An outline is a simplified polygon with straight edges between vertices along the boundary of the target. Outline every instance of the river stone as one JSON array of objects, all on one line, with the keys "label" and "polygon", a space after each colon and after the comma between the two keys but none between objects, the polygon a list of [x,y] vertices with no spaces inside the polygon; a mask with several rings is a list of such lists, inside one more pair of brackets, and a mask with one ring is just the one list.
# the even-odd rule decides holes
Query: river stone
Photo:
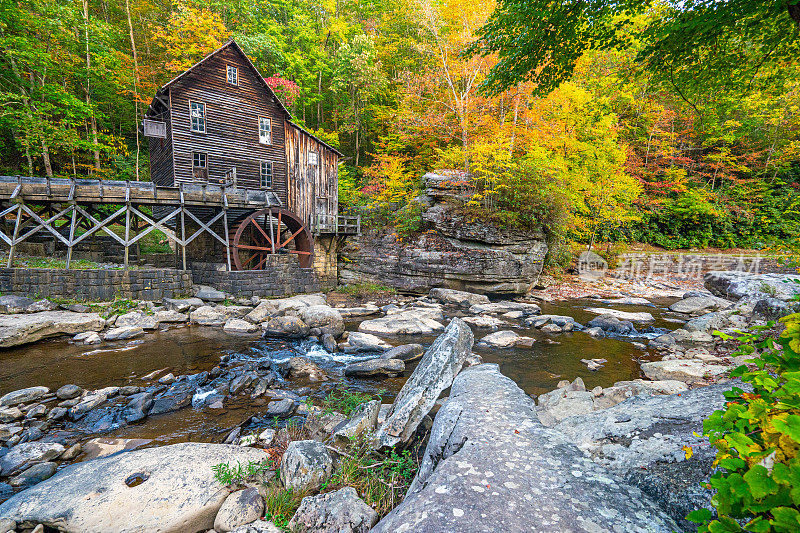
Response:
[{"label": "river stone", "polygon": [[630,305],[649,306],[653,306],[652,302],[644,298],[638,297],[621,297],[619,298],[601,299],[597,300],[601,303],[615,305]]},{"label": "river stone", "polygon": [[47,299],[41,299],[34,302],[30,305],[25,308],[25,312],[30,313],[35,312],[48,311],[52,311],[57,310],[59,306],[55,303]]},{"label": "river stone", "polygon": [[445,316],[441,304],[428,304],[421,302],[417,302],[416,304],[410,307],[402,308],[397,308],[391,307],[385,310],[386,315],[387,317],[396,315],[411,316],[441,322],[445,320]]},{"label": "river stone", "polygon": [[228,319],[228,315],[225,313],[223,308],[205,305],[198,308],[191,312],[189,316],[191,323],[206,326],[224,326]]},{"label": "river stone", "polygon": [[129,327],[138,327],[145,330],[158,329],[158,322],[153,315],[148,315],[140,311],[133,311],[125,314],[119,315],[114,323],[114,328]]},{"label": "river stone", "polygon": [[0,407],[0,423],[7,423],[12,422],[19,419],[23,417],[22,411],[17,407]]},{"label": "river stone", "polygon": [[603,314],[589,321],[587,325],[588,325],[590,329],[599,328],[603,331],[606,332],[616,333],[622,335],[636,335],[637,333],[636,329],[630,321],[624,320],[610,314]]},{"label": "river stone", "polygon": [[405,344],[389,349],[381,355],[381,359],[397,359],[406,362],[413,361],[420,358],[424,352],[423,346],[419,344]]},{"label": "river stone", "polygon": [[542,426],[536,417],[533,402],[512,380],[502,375],[496,364],[482,364],[464,370],[454,381],[449,398],[437,413],[419,471],[402,502],[370,531],[377,533],[387,533],[399,531],[514,531],[551,532],[555,531],[628,532],[671,532],[677,529],[676,524],[639,490],[624,483],[622,479],[588,458],[561,433]]},{"label": "river stone", "polygon": [[49,388],[41,386],[35,386],[7,393],[0,398],[0,406],[6,406],[10,407],[19,404],[33,402],[41,398],[50,392]]},{"label": "river stone", "polygon": [[500,319],[490,315],[476,315],[478,316],[463,317],[463,321],[478,328],[485,328],[496,329],[502,326],[508,326],[508,323]]},{"label": "river stone", "polygon": [[204,305],[204,303],[200,298],[175,299],[165,298],[163,301],[164,305],[168,310],[180,313],[185,313],[195,309]]},{"label": "river stone", "polygon": [[433,288],[429,293],[430,297],[444,304],[455,305],[468,308],[473,305],[490,303],[488,296],[481,294],[477,294],[463,291],[441,288]]},{"label": "river stone", "polygon": [[676,342],[680,344],[687,343],[685,344],[706,343],[713,343],[716,338],[712,335],[704,331],[691,331],[681,328],[669,333],[670,337]]},{"label": "river stone", "polygon": [[335,309],[326,305],[312,305],[298,309],[299,318],[311,328],[318,328],[322,334],[330,334],[337,338],[341,336],[344,331],[344,321],[340,313]]},{"label": "river stone", "polygon": [[507,348],[515,346],[521,343],[524,344],[524,340],[530,338],[520,336],[515,332],[508,330],[504,330],[502,331],[498,331],[485,336],[479,341],[478,346],[500,348]]},{"label": "river stone", "polygon": [[349,364],[345,367],[344,372],[345,376],[364,377],[370,377],[379,376],[394,377],[402,373],[405,369],[405,364],[402,360],[394,359],[376,358]]},{"label": "river stone", "polygon": [[336,308],[344,319],[350,319],[373,315],[379,313],[380,308],[373,304],[368,304],[363,306],[344,308]]},{"label": "river stone", "polygon": [[6,440],[11,439],[23,431],[22,426],[15,424],[4,424],[0,423],[0,440]]},{"label": "river stone", "polygon": [[643,373],[649,378],[653,380],[675,380],[684,382],[689,384],[696,383],[705,383],[707,379],[717,377],[731,369],[732,368],[727,366],[707,363],[699,359],[676,359],[642,363],[641,368]]},{"label": "river stone", "polygon": [[357,406],[346,423],[334,431],[334,438],[345,441],[351,441],[363,434],[372,432],[376,428],[378,416],[381,406],[380,400],[373,400],[363,403]]},{"label": "river stone", "polygon": [[[703,420],[725,404],[724,391],[732,389],[730,383],[711,385],[674,394],[649,397],[636,396],[607,409],[566,419],[555,427],[595,461],[618,473],[662,506],[682,526],[676,531],[694,531],[697,525],[691,525],[683,518],[692,510],[709,505],[712,492],[700,486],[702,481],[706,483],[714,468],[715,450],[702,438],[695,437],[695,433],[702,434]],[[694,456],[687,460],[682,446],[694,444]]]},{"label": "river stone", "polygon": [[390,349],[392,346],[382,339],[374,335],[361,332],[348,332],[347,341],[343,346],[344,351],[349,353],[360,352],[381,352]]},{"label": "river stone", "polygon": [[745,297],[767,296],[786,301],[791,300],[795,295],[800,294],[800,275],[794,274],[750,274],[745,272],[727,271],[712,271],[704,275],[704,286],[715,295],[732,300],[738,300]]},{"label": "river stone", "polygon": [[508,312],[517,311],[523,312],[525,316],[537,315],[541,313],[540,307],[535,304],[507,301],[473,305],[469,308],[469,312],[474,315],[485,314],[503,314]]},{"label": "river stone", "polygon": [[553,323],[565,330],[574,329],[576,324],[574,318],[567,316],[547,314],[549,315],[540,315],[527,318],[523,323],[526,327],[531,327],[540,328],[547,324]]},{"label": "river stone", "polygon": [[227,294],[212,287],[207,286],[203,285],[195,285],[195,297],[200,299],[204,301],[213,302],[222,302],[227,298]]},{"label": "river stone", "polygon": [[153,395],[149,392],[141,392],[130,396],[128,401],[122,413],[122,416],[127,423],[132,423],[140,420],[146,417],[154,402]]},{"label": "river stone", "polygon": [[0,313],[16,314],[25,312],[34,302],[32,299],[25,297],[13,295],[0,296]]},{"label": "river stone", "polygon": [[284,530],[276,526],[271,522],[263,520],[258,520],[238,527],[230,533],[284,533]]},{"label": "river stone", "polygon": [[45,311],[41,312],[13,316],[9,315],[0,316],[0,348],[9,347],[34,342],[46,338],[58,335],[73,335],[88,331],[101,331],[106,323],[97,313],[77,313],[69,311]]},{"label": "river stone", "polygon": [[333,462],[325,445],[313,440],[291,441],[281,459],[280,478],[285,488],[297,491],[317,491],[323,483],[329,479],[333,472]]},{"label": "river stone", "polygon": [[456,375],[460,372],[466,358],[470,354],[474,338],[471,330],[460,318],[453,318],[443,333],[439,336],[425,353],[412,374],[399,392],[385,421],[376,432],[374,444],[378,447],[390,447],[400,443],[408,442],[422,420],[430,411],[442,391],[449,387]]},{"label": "river stone", "polygon": [[378,513],[359,498],[355,489],[351,487],[345,487],[337,491],[315,496],[304,497],[299,507],[289,524],[289,530],[324,533],[365,533],[378,522]]},{"label": "river stone", "polygon": [[328,378],[326,374],[318,365],[306,358],[298,356],[290,358],[287,364],[289,369],[288,375],[295,378],[300,377],[305,378],[311,381],[326,381]]},{"label": "river stone", "polygon": [[[27,465],[42,462],[50,461],[58,457],[65,451],[65,447],[59,443],[27,442],[15,446],[0,458],[0,476],[8,476],[20,470]],[[4,516],[1,512],[0,516]]]},{"label": "river stone", "polygon": [[188,315],[174,310],[160,310],[162,311],[157,311],[151,316],[159,325],[163,323],[180,323],[187,322],[189,319]]},{"label": "river stone", "polygon": [[[17,524],[15,521],[3,518],[0,518],[0,533],[12,533],[16,530]],[[4,495],[5,491],[0,488],[0,496]]]},{"label": "river stone", "polygon": [[144,334],[143,328],[136,326],[125,326],[123,327],[116,327],[108,330],[104,335],[104,340],[109,341],[124,340],[136,337]]},{"label": "river stone", "polygon": [[88,412],[102,404],[109,398],[104,394],[95,392],[87,395],[81,399],[79,403],[69,409],[69,415],[72,420],[78,420],[88,413]]},{"label": "river stone", "polygon": [[731,307],[733,305],[730,301],[714,296],[692,296],[694,297],[685,298],[676,302],[668,308],[672,311],[687,314],[698,315],[710,312],[717,311]]},{"label": "river stone", "polygon": [[606,308],[587,308],[586,311],[594,314],[606,316],[611,316],[623,321],[629,321],[633,322],[646,323],[654,321],[654,318],[650,312],[628,312]]},{"label": "river stone", "polygon": [[[215,516],[229,493],[229,489],[215,481],[212,466],[222,463],[234,464],[268,459],[266,451],[251,448],[218,444],[183,443],[134,451],[70,465],[51,478],[11,498],[0,506],[0,515],[19,522],[28,521],[72,532],[93,533],[108,532],[110,523],[118,533],[150,531],[169,533],[207,530],[213,528]],[[144,482],[130,487],[124,482],[136,474],[149,476]]]},{"label": "river stone", "polygon": [[25,487],[36,484],[53,476],[57,469],[56,463],[49,461],[35,464],[27,468],[18,475],[10,479],[9,484],[13,487]]},{"label": "river stone", "polygon": [[264,511],[264,502],[259,493],[258,489],[252,487],[231,493],[224,501],[217,514],[214,521],[214,530],[218,532],[225,533],[229,532],[237,527],[254,521],[260,518]]},{"label": "river stone", "polygon": [[548,323],[550,324],[546,324],[540,328],[540,331],[547,334],[555,334],[562,333],[564,330],[559,326],[553,323]]},{"label": "river stone", "polygon": [[309,335],[310,327],[298,317],[294,316],[281,316],[269,319],[269,321],[262,324],[264,337],[293,338],[303,338]]},{"label": "river stone", "polygon": [[379,335],[425,335],[440,331],[445,328],[440,322],[424,316],[419,316],[413,312],[406,311],[388,316],[364,321],[359,324],[359,331]]},{"label": "river stone", "polygon": [[264,415],[268,418],[276,417],[281,418],[287,418],[291,416],[295,410],[296,406],[296,402],[288,397],[280,400],[270,402],[265,410]]},{"label": "river stone", "polygon": [[82,388],[76,385],[72,384],[62,385],[56,392],[56,397],[61,400],[66,400],[74,398],[78,396],[83,392]]},{"label": "river stone", "polygon": [[236,318],[229,318],[222,329],[227,333],[236,334],[248,334],[256,332],[259,329],[257,325],[242,319]]},{"label": "river stone", "polygon": [[328,353],[336,353],[338,350],[338,345],[334,336],[328,333],[324,333],[320,339],[320,343],[323,347]]},{"label": "river stone", "polygon": [[331,412],[326,412],[316,413],[306,418],[304,428],[308,430],[311,437],[316,440],[325,441],[331,436],[336,428],[345,423],[348,419],[341,413],[335,411]]},{"label": "river stone", "polygon": [[689,389],[688,385],[683,382],[675,380],[663,380],[653,381],[640,379],[636,379],[631,381],[622,381],[614,383],[611,387],[604,388],[594,399],[594,410],[603,409],[611,407],[634,396],[642,395],[647,396],[664,395],[681,393]]}]

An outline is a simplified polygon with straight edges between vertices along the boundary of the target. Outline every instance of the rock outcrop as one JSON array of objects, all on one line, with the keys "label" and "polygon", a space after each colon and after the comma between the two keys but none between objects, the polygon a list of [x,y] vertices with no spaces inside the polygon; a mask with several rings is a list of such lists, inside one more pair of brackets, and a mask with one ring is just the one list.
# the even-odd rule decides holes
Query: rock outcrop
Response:
[{"label": "rock outcrop", "polygon": [[387,447],[407,442],[414,433],[423,417],[427,415],[443,390],[451,386],[452,382],[463,366],[466,358],[470,354],[474,339],[471,329],[461,319],[453,318],[443,333],[439,336],[425,353],[414,371],[398,394],[386,419],[376,433],[375,442],[377,447]]},{"label": "rock outcrop", "polygon": [[707,289],[717,296],[733,300],[738,300],[742,298],[749,298],[756,299],[770,297],[786,301],[792,299],[795,295],[800,294],[800,275],[776,274],[771,273],[756,275],[744,272],[728,271],[711,271],[704,276],[704,283]]},{"label": "rock outcrop", "polygon": [[715,449],[706,445],[695,446],[693,458],[686,459],[683,445],[701,444],[704,440],[694,436],[694,432],[702,434],[702,421],[715,410],[722,408],[725,402],[723,392],[731,389],[732,383],[713,385],[666,396],[636,396],[610,408],[567,418],[554,427],[568,437],[571,442],[587,453],[598,463],[604,465],[638,487],[658,503],[686,530],[695,530],[684,518],[692,509],[709,505],[711,493],[699,485],[711,475]]},{"label": "rock outcrop", "polygon": [[212,466],[217,464],[265,460],[268,456],[265,451],[245,447],[216,444],[185,443],[134,451],[70,465],[47,480],[14,496],[0,506],[0,517],[20,522],[38,523],[68,532],[101,533],[108,531],[111,524],[117,532],[159,531],[163,533],[209,530],[213,528],[215,517],[230,491],[215,481]]},{"label": "rock outcrop", "polygon": [[372,529],[376,533],[403,531],[514,531],[669,532],[677,530],[675,522],[639,490],[587,457],[562,434],[539,424],[532,400],[510,379],[501,374],[497,365],[484,364],[465,369],[454,381],[449,398],[437,414],[419,472],[402,503]]},{"label": "rock outcrop", "polygon": [[522,231],[507,229],[463,215],[458,205],[465,200],[462,193],[464,177],[457,173],[439,175],[430,173],[423,176],[427,187],[425,194],[417,200],[428,206],[422,215],[425,232],[408,242],[399,242],[395,234],[368,233],[345,246],[339,267],[340,281],[346,283],[372,282],[392,286],[406,292],[428,293],[431,288],[441,287],[477,293],[523,294],[538,280],[547,248],[543,233],[536,231]]},{"label": "rock outcrop", "polygon": [[0,348],[15,346],[33,342],[46,338],[63,334],[74,335],[80,333],[94,331],[101,331],[105,325],[105,321],[96,313],[79,313],[68,311],[43,311],[29,314],[7,315],[0,315]]}]

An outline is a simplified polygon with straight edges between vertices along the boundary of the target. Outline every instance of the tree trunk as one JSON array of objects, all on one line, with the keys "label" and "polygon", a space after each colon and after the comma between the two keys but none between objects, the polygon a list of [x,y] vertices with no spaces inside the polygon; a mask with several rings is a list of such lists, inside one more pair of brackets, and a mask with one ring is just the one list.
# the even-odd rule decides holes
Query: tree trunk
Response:
[{"label": "tree trunk", "polygon": [[515,140],[516,129],[518,121],[519,99],[518,93],[515,97],[514,116],[512,131],[509,150],[509,157],[513,156],[513,152],[514,148]]},{"label": "tree trunk", "polygon": [[138,63],[138,59],[134,36],[130,11],[129,0],[125,0],[125,4],[133,59],[134,65],[134,89],[135,117],[134,117],[136,136],[136,154],[135,177],[136,181],[139,181],[140,149],[138,113],[138,88],[139,82]]},{"label": "tree trunk", "polygon": [[91,64],[89,44],[89,9],[88,0],[83,0],[83,12],[85,28],[85,38],[86,66],[87,70],[86,77],[86,85],[85,89],[86,95],[86,103],[90,113],[90,121],[92,136],[92,140],[94,148],[93,152],[95,165],[95,170],[100,170],[100,156],[97,133],[97,126],[95,114],[91,107],[90,86],[90,78]]},{"label": "tree trunk", "polygon": [[42,137],[41,141],[43,162],[44,164],[46,175],[48,177],[52,177],[53,173],[50,159],[49,150],[47,145],[43,137]]}]

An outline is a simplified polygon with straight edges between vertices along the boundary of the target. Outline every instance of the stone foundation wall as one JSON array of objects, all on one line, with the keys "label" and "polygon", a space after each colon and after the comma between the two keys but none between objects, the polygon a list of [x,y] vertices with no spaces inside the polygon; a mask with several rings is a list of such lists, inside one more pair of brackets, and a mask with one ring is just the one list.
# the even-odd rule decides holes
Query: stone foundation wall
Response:
[{"label": "stone foundation wall", "polygon": [[322,287],[326,289],[334,289],[338,284],[338,252],[339,244],[335,237],[327,237],[317,236],[314,241],[314,254],[313,267],[320,281]]},{"label": "stone foundation wall", "polygon": [[238,296],[248,297],[255,296],[265,297],[274,296],[284,296],[302,293],[319,292],[322,288],[322,284],[314,268],[300,268],[295,255],[286,255],[276,254],[268,258],[263,270],[237,271],[228,272],[224,263],[205,263],[195,262],[190,265],[194,284],[208,285],[220,290]]},{"label": "stone foundation wall", "polygon": [[168,269],[110,270],[88,270],[0,268],[0,293],[46,298],[65,298],[81,300],[112,300],[118,297],[155,301],[164,298],[178,297],[192,294],[192,281],[190,272]]}]

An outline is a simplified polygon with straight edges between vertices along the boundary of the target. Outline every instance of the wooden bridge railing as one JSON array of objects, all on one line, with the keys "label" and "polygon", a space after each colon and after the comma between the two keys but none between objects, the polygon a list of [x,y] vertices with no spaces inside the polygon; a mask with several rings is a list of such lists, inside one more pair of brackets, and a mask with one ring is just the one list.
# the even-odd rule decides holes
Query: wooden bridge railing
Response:
[{"label": "wooden bridge railing", "polygon": [[361,231],[361,219],[360,215],[356,216],[338,215],[316,215],[312,217],[311,229],[313,233],[318,234],[353,235],[360,235]]}]

